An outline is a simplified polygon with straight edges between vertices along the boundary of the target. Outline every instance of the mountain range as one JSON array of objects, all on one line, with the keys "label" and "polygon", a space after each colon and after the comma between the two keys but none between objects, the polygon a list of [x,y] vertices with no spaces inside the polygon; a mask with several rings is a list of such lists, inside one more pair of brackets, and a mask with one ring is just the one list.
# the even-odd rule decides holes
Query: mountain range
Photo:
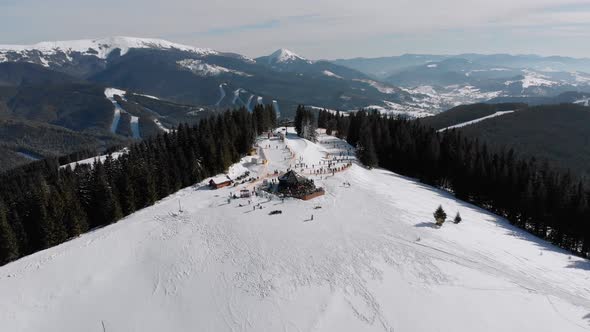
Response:
[{"label": "mountain range", "polygon": [[358,70],[377,80],[398,86],[412,94],[426,94],[433,104],[437,99],[441,109],[446,109],[462,104],[487,101],[496,98],[508,98],[517,97],[522,98],[553,97],[565,92],[590,92],[590,59],[578,59],[566,57],[543,57],[535,55],[512,55],[502,54],[490,55],[470,54],[448,55],[408,55],[384,58],[336,60],[334,63]]},{"label": "mountain range", "polygon": [[[174,43],[166,40],[125,37],[113,37],[102,39],[44,42],[33,45],[0,45],[0,132],[6,138],[0,142],[5,157],[0,158],[0,171],[39,158],[74,152],[81,148],[98,150],[173,129],[180,123],[196,123],[204,116],[230,108],[243,107],[251,111],[256,104],[273,104],[282,117],[291,118],[297,105],[346,111],[368,108],[387,113],[415,118],[433,115],[458,105],[479,102],[519,102],[544,103],[563,93],[567,102],[588,102],[584,91],[590,91],[590,64],[590,60],[553,57],[465,54],[456,56],[428,55],[406,55],[388,58],[313,61],[286,49],[280,49],[269,55],[253,59],[242,55]],[[12,129],[15,125],[27,129],[26,137],[36,137],[35,131],[43,127],[45,133],[66,132],[50,139],[33,142],[14,135]],[[57,137],[70,137],[73,145]]]}]

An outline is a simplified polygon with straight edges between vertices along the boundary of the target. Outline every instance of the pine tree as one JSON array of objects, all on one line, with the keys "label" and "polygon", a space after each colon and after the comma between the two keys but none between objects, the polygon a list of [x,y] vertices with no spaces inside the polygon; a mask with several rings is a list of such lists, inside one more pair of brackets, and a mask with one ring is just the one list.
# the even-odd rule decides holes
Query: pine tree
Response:
[{"label": "pine tree", "polygon": [[110,184],[106,176],[104,168],[101,163],[95,163],[91,182],[91,205],[87,207],[91,223],[90,227],[93,227],[110,224],[118,220],[122,217],[122,214],[118,199],[114,193]]},{"label": "pine tree", "polygon": [[6,214],[6,210],[2,201],[0,201],[0,265],[7,263],[19,257],[19,252],[18,247],[17,240],[12,228],[8,222]]},{"label": "pine tree", "polygon": [[303,122],[302,125],[302,130],[301,137],[302,137],[313,142],[317,141],[317,136],[316,127],[312,117],[306,117]]},{"label": "pine tree", "polygon": [[458,211],[454,219],[454,223],[457,224],[461,222],[462,220],[462,219],[459,212]]},{"label": "pine tree", "polygon": [[447,215],[442,207],[442,205],[439,205],[439,206],[436,210],[433,215],[437,225],[439,226],[443,226],[442,225],[446,220]]},{"label": "pine tree", "polygon": [[305,109],[304,108],[302,105],[298,105],[295,116],[294,120],[294,124],[296,132],[300,137],[302,133],[303,113]]},{"label": "pine tree", "polygon": [[371,136],[368,132],[361,136],[359,141],[357,144],[357,154],[360,160],[363,164],[369,168],[372,168],[378,165],[378,158],[375,149]]}]

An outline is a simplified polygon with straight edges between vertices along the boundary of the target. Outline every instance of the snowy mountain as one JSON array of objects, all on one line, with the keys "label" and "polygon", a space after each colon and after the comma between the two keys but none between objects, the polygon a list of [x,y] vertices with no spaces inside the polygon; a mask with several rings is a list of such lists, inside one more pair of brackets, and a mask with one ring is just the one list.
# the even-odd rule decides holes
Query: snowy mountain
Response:
[{"label": "snowy mountain", "polygon": [[49,65],[51,57],[60,54],[68,58],[74,55],[79,55],[94,56],[102,59],[106,59],[117,49],[120,56],[124,55],[131,49],[140,49],[144,48],[157,49],[172,49],[190,52],[201,55],[213,55],[219,53],[210,49],[200,48],[169,42],[164,40],[156,39],[125,37],[118,36],[102,39],[82,40],[43,42],[32,45],[0,45],[0,61],[14,61],[12,57],[28,58],[33,61],[32,57],[37,56],[45,66]]},{"label": "snowy mountain", "polygon": [[[10,45],[0,46],[0,63],[30,63],[109,87],[116,87],[141,94],[146,94],[179,103],[212,108],[244,107],[251,109],[255,102],[275,102],[282,108],[284,116],[292,116],[297,104],[304,104],[344,110],[353,110],[371,105],[386,107],[388,102],[404,106],[404,100],[410,100],[409,93],[388,85],[385,91],[374,86],[383,86],[382,82],[376,82],[358,71],[324,61],[311,61],[286,49],[281,49],[268,56],[254,60],[244,56],[174,43],[163,40],[126,37],[112,37],[101,39],[70,41],[44,42],[33,45]],[[227,98],[237,91],[244,94],[239,98]]]},{"label": "snowy mountain", "polygon": [[424,91],[423,96],[414,96],[416,100],[421,99],[426,103],[432,105],[437,109],[445,110],[458,105],[486,101],[493,98],[528,97],[552,97],[568,91],[583,92],[590,91],[590,68],[590,60],[585,59],[562,58],[531,56],[490,55],[464,54],[451,56],[429,55],[406,55],[388,58],[337,60],[333,63],[359,70],[374,78],[402,88],[414,95]]},{"label": "snowy mountain", "polygon": [[109,59],[126,55],[131,49],[141,49],[175,50],[189,53],[200,56],[216,55],[220,53],[210,49],[189,46],[170,42],[164,40],[127,37],[111,37],[107,38],[83,40],[43,42],[32,45],[0,45],[0,62],[26,62],[38,64],[48,68],[60,70],[71,74],[84,75],[90,74],[104,68]]},{"label": "snowy mountain", "polygon": [[[282,200],[261,196],[227,201],[228,195],[253,188],[251,183],[215,190],[206,189],[206,181],[192,188],[185,189],[117,223],[81,236],[68,242],[0,267],[0,322],[7,331],[190,331],[483,331],[587,332],[590,307],[589,263],[513,227],[505,220],[414,180],[380,169],[369,170],[354,163],[352,167],[328,177],[310,175],[314,168],[298,170],[326,189],[326,195],[310,201]],[[297,163],[317,167],[332,156],[348,155],[350,147],[344,142],[322,134],[317,144],[289,135],[285,142],[261,139],[259,153],[270,162],[267,166],[255,163],[248,157],[231,167],[228,174],[234,178],[248,171],[262,180],[275,177],[274,169],[283,171]],[[464,222],[435,228],[431,214],[440,203],[448,213],[460,212]],[[282,210],[281,215],[269,215],[271,210]]]},{"label": "snowy mountain", "polygon": [[264,64],[271,65],[285,64],[302,63],[310,64],[313,62],[287,49],[279,49],[270,55],[266,57],[257,58],[257,62],[266,63]]},{"label": "snowy mountain", "polygon": [[[432,114],[432,110],[414,104],[412,93],[373,79],[358,71],[324,61],[310,61],[287,50],[281,50],[264,61],[251,59],[244,56],[174,43],[162,40],[124,37],[90,40],[45,42],[34,45],[8,45],[0,47],[0,84],[8,89],[0,89],[0,114],[9,114],[20,121],[34,121],[36,126],[42,122],[78,132],[98,136],[100,141],[91,146],[103,145],[103,149],[109,147],[112,140],[146,137],[174,128],[180,123],[193,123],[212,112],[241,107],[251,110],[259,103],[272,103],[280,112],[282,117],[292,117],[298,104],[348,111],[369,106],[402,115]],[[31,161],[24,155],[51,156],[75,151],[48,146],[45,142],[23,145],[23,140],[11,130],[8,139],[0,144],[0,170]],[[104,94],[106,88],[116,88],[127,92],[127,100],[108,99]],[[89,139],[81,138],[84,143]]]}]

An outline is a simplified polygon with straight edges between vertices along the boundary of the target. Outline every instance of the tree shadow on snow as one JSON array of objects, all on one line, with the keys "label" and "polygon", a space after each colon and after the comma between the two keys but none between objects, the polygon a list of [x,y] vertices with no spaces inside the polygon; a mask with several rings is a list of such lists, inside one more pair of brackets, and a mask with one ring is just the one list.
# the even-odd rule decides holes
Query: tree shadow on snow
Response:
[{"label": "tree shadow on snow", "polygon": [[588,315],[583,316],[583,320],[584,319],[588,320],[589,326],[590,324],[590,314],[586,314]]},{"label": "tree shadow on snow", "polygon": [[193,186],[194,190],[196,191],[200,191],[205,190],[210,191],[215,190],[208,185],[209,184],[204,184],[202,185],[197,185]]},{"label": "tree shadow on snow", "polygon": [[434,223],[430,222],[422,222],[415,225],[414,226],[414,227],[421,228],[431,228],[435,229],[439,228]]},{"label": "tree shadow on snow", "polygon": [[[568,268],[576,268],[585,270],[590,271],[590,262],[586,261],[584,261],[578,260],[580,261],[575,261],[566,266]],[[590,314],[584,317],[590,320]]]}]

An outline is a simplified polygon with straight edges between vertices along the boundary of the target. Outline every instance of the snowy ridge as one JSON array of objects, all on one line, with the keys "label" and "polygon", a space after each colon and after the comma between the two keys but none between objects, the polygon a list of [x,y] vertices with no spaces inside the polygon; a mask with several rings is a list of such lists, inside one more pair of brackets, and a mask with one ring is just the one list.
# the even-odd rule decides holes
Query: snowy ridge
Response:
[{"label": "snowy ridge", "polygon": [[178,60],[177,63],[178,65],[189,70],[194,74],[200,76],[217,76],[223,74],[232,74],[242,76],[251,77],[252,75],[239,71],[230,69],[220,66],[212,64],[209,64],[201,60],[191,59]]},{"label": "snowy ridge", "polygon": [[[230,178],[249,170],[252,176],[275,178],[274,169],[282,171],[299,163],[317,166],[303,169],[303,173],[326,190],[326,195],[310,201],[257,197],[227,201],[230,194],[253,188],[251,182],[217,190],[207,190],[205,182],[183,190],[112,225],[87,233],[73,240],[0,267],[0,320],[5,331],[34,332],[102,331],[102,323],[107,331],[327,331],[413,331],[496,332],[500,331],[573,332],[588,331],[590,264],[526,233],[501,218],[411,179],[380,169],[368,170],[356,164],[349,144],[321,133],[317,144],[296,137],[290,127],[286,141],[259,139],[259,148],[269,160],[268,166],[253,162],[249,156],[229,169]],[[344,154],[354,165],[331,176],[310,176],[320,163]],[[461,224],[445,223],[441,229],[433,227],[432,212],[440,203],[449,215],[459,211],[464,219]],[[281,216],[268,215],[271,210],[282,210]]]},{"label": "snowy ridge", "polygon": [[113,159],[117,159],[121,156],[129,152],[129,150],[126,148],[123,149],[118,151],[110,154],[106,154],[85,159],[67,164],[60,166],[61,169],[66,169],[64,168],[70,167],[73,171],[77,166],[82,165],[88,165],[92,166],[95,162],[99,162],[104,163],[104,162],[110,155]]},{"label": "snowy ridge", "polygon": [[[79,60],[79,56],[94,57],[101,60],[106,60],[114,51],[119,50],[118,54],[122,56],[128,53],[130,49],[147,49],[174,50],[189,52],[200,56],[215,55],[220,53],[213,50],[174,43],[168,41],[156,39],[125,37],[111,37],[109,38],[65,41],[43,42],[32,45],[0,45],[0,62],[13,61],[21,61],[39,64],[46,67],[59,66]],[[243,61],[248,61],[245,57]]]},{"label": "snowy ridge", "polygon": [[437,131],[441,132],[455,128],[459,128],[463,127],[483,121],[489,119],[504,115],[509,114],[514,112],[514,110],[509,110],[511,111],[500,111],[490,115],[484,117],[469,121],[458,124],[451,126],[439,130]]},{"label": "snowy ridge", "polygon": [[143,94],[133,93],[136,95],[152,99],[156,100],[160,100],[161,99],[157,97],[152,95]]},{"label": "snowy ridge", "polygon": [[336,78],[341,79],[342,79],[344,78],[330,71],[326,70],[325,69],[322,73],[327,76]]},{"label": "snowy ridge", "polygon": [[84,55],[95,56],[101,59],[106,59],[114,50],[119,49],[121,55],[125,55],[130,49],[139,48],[168,49],[173,49],[190,52],[203,56],[219,54],[216,51],[205,48],[199,48],[191,46],[174,43],[159,39],[138,38],[118,36],[100,39],[42,42],[32,45],[0,45],[0,59],[6,61],[6,53],[14,52],[24,54],[31,51],[37,51],[46,56],[54,55],[58,53],[62,53],[69,55],[75,53],[79,53]]}]

